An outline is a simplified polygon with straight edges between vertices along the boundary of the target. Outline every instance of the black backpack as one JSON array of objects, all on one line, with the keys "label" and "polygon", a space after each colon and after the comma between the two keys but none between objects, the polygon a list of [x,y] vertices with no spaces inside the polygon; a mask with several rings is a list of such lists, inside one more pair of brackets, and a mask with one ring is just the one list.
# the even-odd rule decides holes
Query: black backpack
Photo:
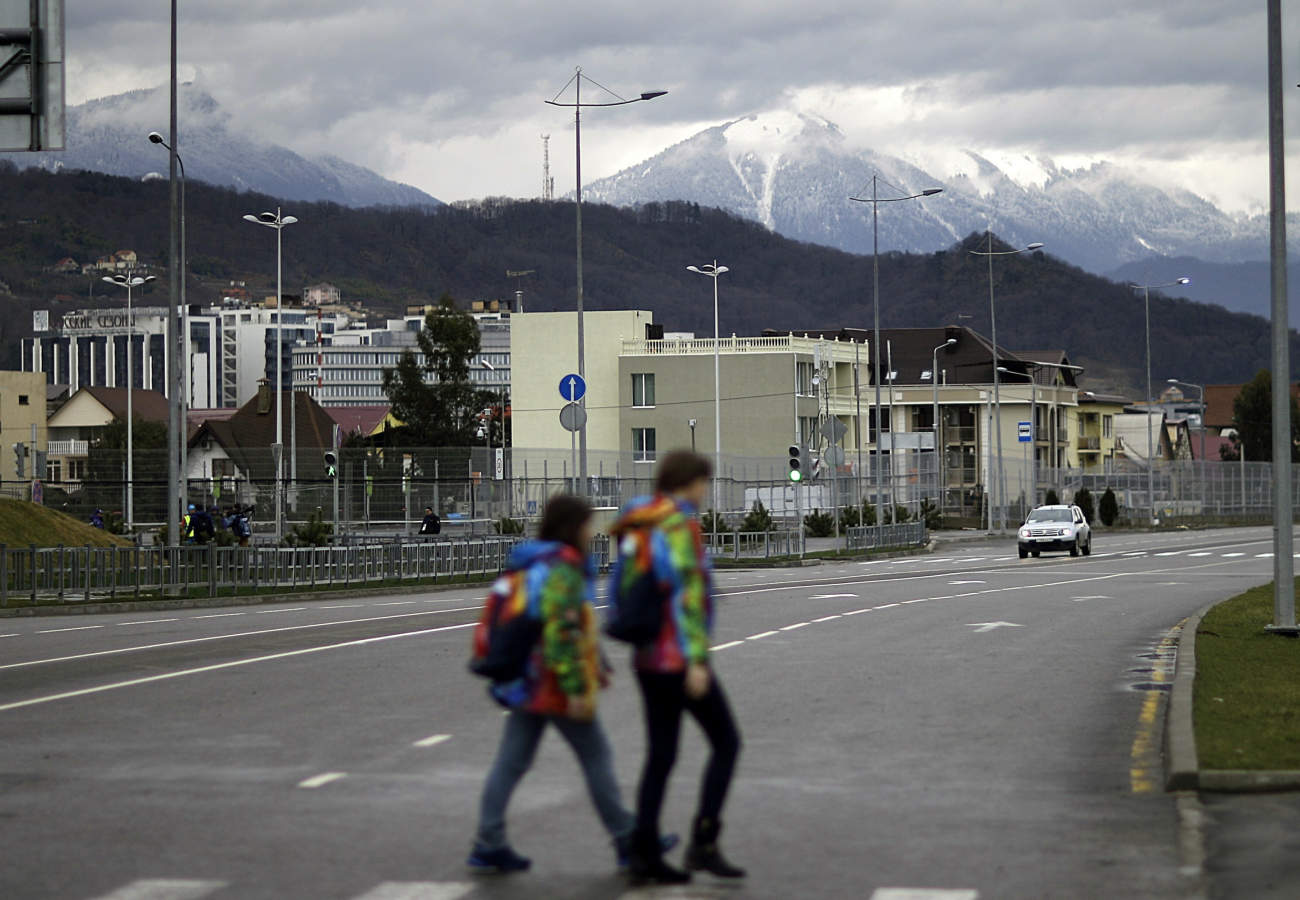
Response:
[{"label": "black backpack", "polygon": [[653,554],[653,527],[638,527],[627,529],[619,540],[618,555],[609,579],[610,597],[606,612],[606,632],[611,638],[637,646],[652,644],[661,632],[665,591],[654,569]]}]

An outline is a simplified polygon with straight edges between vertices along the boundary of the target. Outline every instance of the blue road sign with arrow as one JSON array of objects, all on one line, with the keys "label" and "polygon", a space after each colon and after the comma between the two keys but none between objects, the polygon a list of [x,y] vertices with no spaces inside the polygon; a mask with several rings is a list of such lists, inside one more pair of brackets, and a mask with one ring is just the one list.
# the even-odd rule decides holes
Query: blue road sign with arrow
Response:
[{"label": "blue road sign with arrow", "polygon": [[568,402],[575,402],[579,400],[585,395],[587,387],[585,381],[581,376],[573,374],[562,377],[559,387],[561,397]]}]

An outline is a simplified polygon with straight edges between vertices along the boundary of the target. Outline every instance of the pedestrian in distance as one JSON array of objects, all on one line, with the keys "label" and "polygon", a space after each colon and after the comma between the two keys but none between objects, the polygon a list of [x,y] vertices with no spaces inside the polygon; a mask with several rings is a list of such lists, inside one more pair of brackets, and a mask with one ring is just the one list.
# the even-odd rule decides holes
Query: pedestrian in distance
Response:
[{"label": "pedestrian in distance", "polygon": [[103,530],[105,526],[104,522],[102,509],[96,509],[92,514],[90,520],[90,525],[95,528]]},{"label": "pedestrian in distance", "polygon": [[[708,494],[712,466],[707,458],[688,451],[672,451],[660,462],[654,496],[633,500],[610,532],[618,544],[618,558],[610,580],[611,635],[635,642],[634,665],[643,700],[647,737],[647,755],[638,792],[637,819],[629,870],[635,883],[681,883],[691,880],[690,871],[680,871],[663,861],[658,835],[661,811],[669,777],[676,760],[682,714],[687,711],[701,727],[711,747],[686,858],[687,870],[703,870],[724,878],[744,878],[745,872],[727,861],[718,846],[722,811],[742,742],[720,679],[710,665],[709,646],[714,614],[711,566],[705,553],[697,513]],[[635,638],[619,632],[619,618],[639,608],[652,619]]]},{"label": "pedestrian in distance", "polygon": [[580,498],[558,495],[545,506],[537,539],[518,546],[494,587],[475,635],[471,671],[493,679],[488,693],[509,711],[497,754],[481,795],[479,827],[467,864],[473,870],[489,874],[528,870],[532,861],[516,852],[507,839],[505,815],[513,791],[530,767],[547,726],[553,726],[572,748],[583,770],[589,795],[613,842],[619,866],[626,866],[635,817],[622,803],[611,748],[597,716],[597,692],[608,684],[608,668],[599,649],[599,631],[592,600],[593,563],[589,553],[592,531],[590,507]]},{"label": "pedestrian in distance", "polygon": [[436,535],[440,533],[441,529],[441,523],[440,519],[430,506],[425,506],[425,512],[419,532],[420,535]]}]

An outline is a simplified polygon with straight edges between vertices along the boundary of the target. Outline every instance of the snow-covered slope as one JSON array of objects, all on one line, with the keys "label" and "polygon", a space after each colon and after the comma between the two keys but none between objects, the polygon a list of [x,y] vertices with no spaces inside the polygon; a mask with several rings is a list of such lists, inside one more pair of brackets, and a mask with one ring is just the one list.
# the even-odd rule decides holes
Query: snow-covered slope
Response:
[{"label": "snow-covered slope", "polygon": [[[417,188],[385,179],[372,171],[327,154],[309,159],[281,146],[257,142],[230,129],[227,116],[211,96],[187,84],[179,92],[180,151],[189,178],[214,184],[262,192],[279,198],[307,201],[326,200],[357,207],[377,205],[436,205],[440,202]],[[0,154],[20,167],[39,166],[50,169],[59,166],[133,177],[167,172],[168,159],[166,150],[147,141],[149,131],[168,132],[167,90],[147,89],[100,99],[67,108],[67,151],[36,154]]]},{"label": "snow-covered slope", "polygon": [[870,205],[848,201],[878,174],[882,199],[939,186],[945,193],[918,201],[880,205],[881,248],[930,252],[988,226],[1011,243],[1045,242],[1047,251],[1095,272],[1109,271],[1127,262],[1154,256],[1193,256],[1207,261],[1232,262],[1267,258],[1267,219],[1232,216],[1187,191],[1165,191],[1112,164],[1101,163],[1079,170],[1065,170],[1046,160],[1011,154],[937,149],[910,155],[908,159],[853,148],[836,125],[809,115],[777,110],[711,128],[584,190],[584,200],[630,206],[651,201],[684,200],[725,208],[763,223],[785,236],[863,253],[871,248]]}]

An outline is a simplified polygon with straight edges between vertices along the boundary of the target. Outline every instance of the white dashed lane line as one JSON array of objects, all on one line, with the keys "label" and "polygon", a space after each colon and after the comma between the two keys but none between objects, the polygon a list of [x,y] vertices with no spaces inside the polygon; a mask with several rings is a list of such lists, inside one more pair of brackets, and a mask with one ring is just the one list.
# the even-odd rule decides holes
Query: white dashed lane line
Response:
[{"label": "white dashed lane line", "polygon": [[772,630],[749,636],[745,639],[750,641],[757,640],[773,635],[778,634],[778,631]]},{"label": "white dashed lane line", "polygon": [[295,611],[301,611],[307,609],[304,607],[300,607],[296,608],[288,608],[278,609],[260,610],[254,611],[254,614],[264,614],[279,613]]},{"label": "white dashed lane line", "polygon": [[451,739],[452,736],[448,734],[436,734],[413,742],[412,746],[424,748],[431,747]]},{"label": "white dashed lane line", "polygon": [[54,629],[38,630],[35,634],[48,634],[75,631],[98,629],[106,626],[98,625],[92,625],[90,626],[83,626],[60,628]]},{"label": "white dashed lane line", "polygon": [[194,619],[205,619],[226,617],[241,616],[247,614],[243,612],[232,612],[234,613],[210,614],[198,616],[193,616]]},{"label": "white dashed lane line", "polygon": [[340,772],[327,772],[305,779],[298,783],[297,787],[305,789],[314,789],[346,777],[346,773]]},{"label": "white dashed lane line", "polygon": [[815,623],[820,623],[843,617],[839,614],[827,616],[811,620]]},{"label": "white dashed lane line", "polygon": [[804,627],[810,624],[810,622],[801,622],[783,627],[779,631],[789,631]]},{"label": "white dashed lane line", "polygon": [[135,625],[141,625],[154,624],[179,621],[179,618],[170,618],[166,619],[154,620],[135,621],[119,623],[114,623],[116,627],[125,627]]}]

